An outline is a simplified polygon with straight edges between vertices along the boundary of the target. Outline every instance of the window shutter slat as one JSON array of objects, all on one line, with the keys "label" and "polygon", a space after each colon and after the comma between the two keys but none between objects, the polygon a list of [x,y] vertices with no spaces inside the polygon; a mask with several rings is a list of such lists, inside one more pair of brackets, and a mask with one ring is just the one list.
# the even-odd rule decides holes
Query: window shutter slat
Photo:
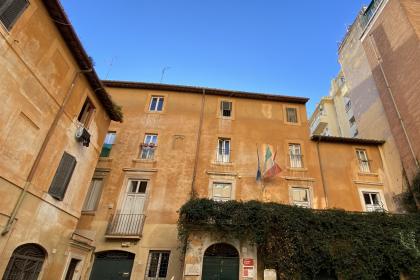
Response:
[{"label": "window shutter slat", "polygon": [[72,175],[76,165],[76,161],[75,157],[65,152],[64,152],[59,165],[57,169],[56,173],[53,179],[49,190],[49,194],[55,198],[59,200],[63,200],[66,191]]},{"label": "window shutter slat", "polygon": [[27,0],[15,0],[9,2],[7,7],[0,7],[2,8],[0,16],[0,19],[4,26],[9,30],[10,30],[13,25],[22,12],[24,11],[29,4]]}]

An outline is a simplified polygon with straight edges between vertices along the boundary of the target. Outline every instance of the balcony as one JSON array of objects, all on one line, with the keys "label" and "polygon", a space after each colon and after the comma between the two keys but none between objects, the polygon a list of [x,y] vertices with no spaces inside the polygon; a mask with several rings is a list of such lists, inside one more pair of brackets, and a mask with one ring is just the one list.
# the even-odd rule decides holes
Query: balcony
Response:
[{"label": "balcony", "polygon": [[304,168],[303,161],[303,155],[299,154],[289,154],[289,167],[293,169],[299,169]]},{"label": "balcony", "polygon": [[366,173],[371,173],[371,165],[370,160],[362,160],[360,159],[358,160],[359,164],[358,162],[359,168],[359,172]]},{"label": "balcony", "polygon": [[315,117],[312,122],[310,127],[310,131],[312,135],[318,135],[322,133],[326,127],[327,127],[328,123],[326,115],[327,114],[323,111],[318,111]]},{"label": "balcony", "polygon": [[361,19],[362,28],[366,28],[366,27],[375,15],[381,5],[383,1],[384,0],[372,0],[368,7],[366,9]]},{"label": "balcony", "polygon": [[140,239],[142,232],[144,224],[145,216],[144,214],[115,214],[111,215],[109,223],[107,228],[105,237],[110,238],[123,238]]}]

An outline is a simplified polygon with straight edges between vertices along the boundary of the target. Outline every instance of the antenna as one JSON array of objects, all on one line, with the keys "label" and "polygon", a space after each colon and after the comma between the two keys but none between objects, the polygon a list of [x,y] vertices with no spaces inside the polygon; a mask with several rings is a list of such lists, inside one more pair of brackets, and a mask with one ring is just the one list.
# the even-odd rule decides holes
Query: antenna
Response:
[{"label": "antenna", "polygon": [[162,83],[164,76],[165,72],[171,68],[172,67],[166,66],[162,69],[160,83]]},{"label": "antenna", "polygon": [[108,67],[108,70],[105,76],[105,80],[107,80],[112,67],[113,66],[114,58],[117,58],[115,57],[116,56],[112,57],[110,63]]}]

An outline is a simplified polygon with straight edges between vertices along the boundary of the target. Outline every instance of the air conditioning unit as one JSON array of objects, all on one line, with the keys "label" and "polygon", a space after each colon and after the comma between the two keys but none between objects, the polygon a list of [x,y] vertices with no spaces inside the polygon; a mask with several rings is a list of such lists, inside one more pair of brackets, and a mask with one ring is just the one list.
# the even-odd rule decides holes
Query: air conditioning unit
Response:
[{"label": "air conditioning unit", "polygon": [[81,126],[77,128],[76,132],[75,137],[77,141],[82,143],[82,145],[88,147],[90,143],[90,136],[91,136],[87,129],[83,126]]}]

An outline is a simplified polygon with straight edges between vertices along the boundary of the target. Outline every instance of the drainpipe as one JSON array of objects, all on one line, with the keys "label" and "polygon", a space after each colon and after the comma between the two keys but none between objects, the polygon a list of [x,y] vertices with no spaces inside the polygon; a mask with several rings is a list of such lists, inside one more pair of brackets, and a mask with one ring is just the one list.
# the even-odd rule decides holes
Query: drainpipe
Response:
[{"label": "drainpipe", "polygon": [[394,96],[392,90],[390,86],[382,64],[382,59],[377,48],[372,34],[370,34],[369,37],[372,48],[374,52],[383,77],[389,94],[391,98],[394,108],[395,109],[402,128],[412,156],[416,165],[418,171],[420,168],[419,163],[416,157],[415,153],[413,149],[412,143],[409,137],[403,120],[398,107],[394,98]]},{"label": "drainpipe", "polygon": [[200,118],[198,130],[197,134],[196,149],[195,159],[194,163],[191,190],[191,198],[195,198],[196,196],[195,185],[197,169],[199,156],[200,146],[202,128],[204,116],[205,95],[205,89],[203,88],[202,94],[201,107]]},{"label": "drainpipe", "polygon": [[73,79],[70,87],[66,94],[66,95],[49,129],[40,149],[30,170],[23,188],[9,218],[5,227],[1,233],[2,236],[6,234],[10,231],[12,225],[19,211],[23,201],[28,191],[28,189],[32,181],[41,159],[49,142],[49,141],[53,134],[60,118],[63,115],[65,107],[72,93],[77,79],[81,73],[91,72],[94,69],[92,69],[77,71]]},{"label": "drainpipe", "polygon": [[318,160],[320,168],[321,178],[322,183],[323,187],[324,194],[325,196],[325,201],[326,207],[328,210],[329,206],[327,194],[327,187],[325,183],[325,178],[324,178],[322,162],[321,157],[319,145],[322,137],[320,134],[318,137],[317,145],[316,143],[317,148]]}]

